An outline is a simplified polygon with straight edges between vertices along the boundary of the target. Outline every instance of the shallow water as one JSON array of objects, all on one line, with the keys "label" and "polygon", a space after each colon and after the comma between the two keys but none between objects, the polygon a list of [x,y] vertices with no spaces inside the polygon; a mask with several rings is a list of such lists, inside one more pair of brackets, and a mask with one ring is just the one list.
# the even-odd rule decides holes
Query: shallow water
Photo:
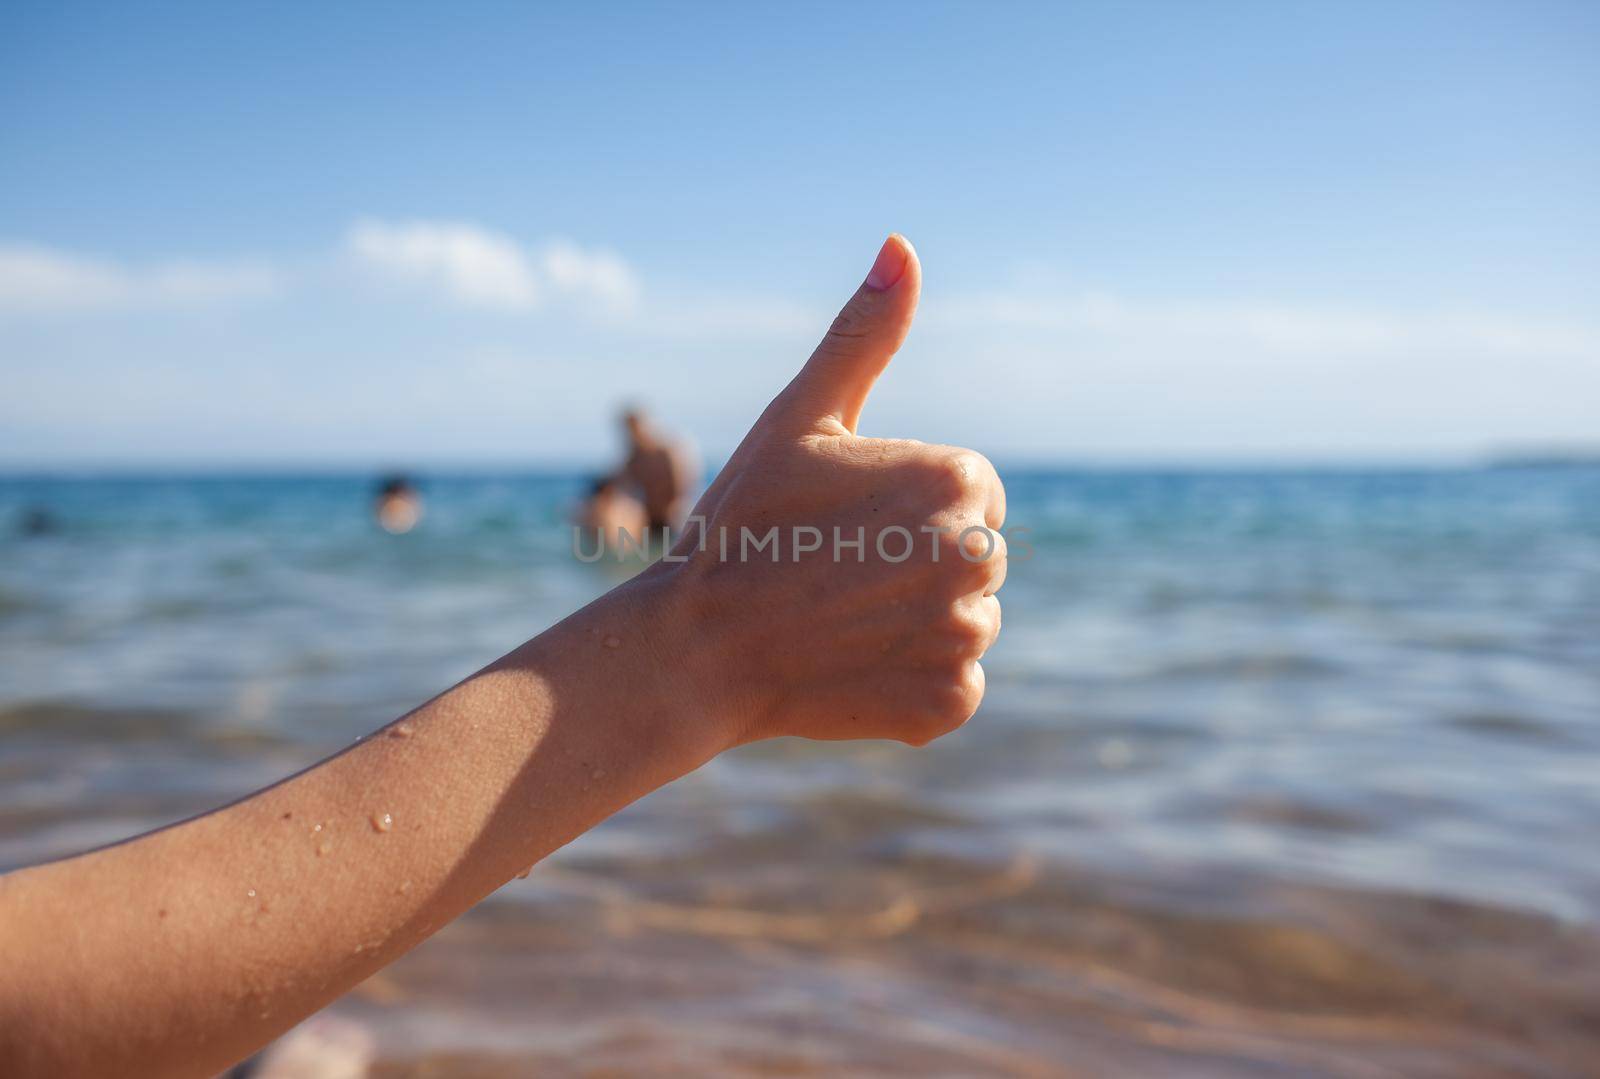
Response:
[{"label": "shallow water", "polygon": [[[942,1074],[1178,1073],[1187,1074],[1573,1074],[1600,1054],[1600,473],[1572,470],[1253,474],[1007,473],[1011,524],[1028,527],[1033,556],[1012,566],[984,710],[967,728],[927,749],[780,742],[748,747],[628,809],[335,1006],[377,1027],[386,1074],[603,1074],[609,1071]],[[418,703],[621,579],[616,570],[576,564],[563,518],[576,476],[428,478],[428,517],[411,536],[384,536],[367,518],[367,477],[0,479],[0,865],[13,866],[102,843],[210,806],[298,768]],[[48,510],[55,529],[26,537],[13,526],[33,506]]]}]

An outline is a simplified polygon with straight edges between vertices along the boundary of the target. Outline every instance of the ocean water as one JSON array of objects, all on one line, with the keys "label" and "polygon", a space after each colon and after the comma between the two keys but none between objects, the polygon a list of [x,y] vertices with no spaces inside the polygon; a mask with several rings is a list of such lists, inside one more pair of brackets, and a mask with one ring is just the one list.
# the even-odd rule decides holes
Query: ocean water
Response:
[{"label": "ocean water", "polygon": [[[986,660],[990,695],[968,727],[929,748],[777,742],[747,747],[629,808],[333,1007],[376,1030],[386,1073],[555,1074],[669,1069],[734,1073],[1033,1074],[1128,1071],[1144,1074],[1572,1074],[1600,1055],[1600,470],[1506,470],[1341,472],[1006,472],[1014,550],[1002,638]],[[389,537],[370,521],[371,476],[0,478],[0,869],[68,854],[203,810],[301,767],[421,702],[624,578],[625,568],[576,562],[567,518],[578,475],[422,476],[428,515],[415,533]]]}]

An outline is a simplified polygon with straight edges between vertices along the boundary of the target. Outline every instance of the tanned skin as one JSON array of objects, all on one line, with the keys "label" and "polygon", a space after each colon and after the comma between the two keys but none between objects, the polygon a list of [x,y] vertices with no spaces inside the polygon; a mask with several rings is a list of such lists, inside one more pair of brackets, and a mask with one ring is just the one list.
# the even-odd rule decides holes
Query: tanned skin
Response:
[{"label": "tanned skin", "polygon": [[[0,1074],[8,1076],[210,1076],[251,1053],[402,955],[520,872],[630,803],[741,743],[781,736],[894,739],[918,746],[961,725],[977,708],[985,686],[979,658],[998,635],[1005,545],[962,530],[1003,525],[1004,492],[991,464],[973,451],[855,434],[869,390],[908,332],[920,289],[920,266],[908,242],[892,235],[863,284],[800,372],[767,408],[695,510],[715,533],[803,526],[869,536],[862,558],[823,551],[799,561],[725,560],[685,535],[674,562],[662,561],[359,744],[291,778],[210,813],[104,849],[0,876]],[[898,564],[880,558],[870,537],[895,524],[917,537],[918,551]],[[989,558],[961,557],[993,542]]]}]

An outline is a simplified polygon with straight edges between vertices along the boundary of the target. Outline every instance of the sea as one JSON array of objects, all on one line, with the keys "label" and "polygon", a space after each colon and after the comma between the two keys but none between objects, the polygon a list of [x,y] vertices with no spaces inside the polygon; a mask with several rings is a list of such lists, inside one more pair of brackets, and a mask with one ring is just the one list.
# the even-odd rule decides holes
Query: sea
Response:
[{"label": "sea", "polygon": [[[983,709],[966,727],[929,747],[781,740],[744,747],[628,807],[329,1008],[371,1032],[381,1075],[1574,1075],[1600,1068],[1600,468],[1146,470],[1005,468],[1013,555]],[[67,856],[202,812],[300,769],[419,704],[618,583],[639,567],[575,558],[570,515],[586,484],[579,472],[418,473],[426,514],[414,532],[390,536],[372,521],[373,474],[15,475],[0,478],[0,870]]]}]

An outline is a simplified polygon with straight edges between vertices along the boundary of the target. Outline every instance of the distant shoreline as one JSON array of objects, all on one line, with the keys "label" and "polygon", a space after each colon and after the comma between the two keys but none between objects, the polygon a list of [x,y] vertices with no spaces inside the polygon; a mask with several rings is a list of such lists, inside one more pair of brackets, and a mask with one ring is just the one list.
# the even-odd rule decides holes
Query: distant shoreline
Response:
[{"label": "distant shoreline", "polygon": [[1496,470],[1600,469],[1600,451],[1590,453],[1514,454],[1491,459],[1485,467]]}]

